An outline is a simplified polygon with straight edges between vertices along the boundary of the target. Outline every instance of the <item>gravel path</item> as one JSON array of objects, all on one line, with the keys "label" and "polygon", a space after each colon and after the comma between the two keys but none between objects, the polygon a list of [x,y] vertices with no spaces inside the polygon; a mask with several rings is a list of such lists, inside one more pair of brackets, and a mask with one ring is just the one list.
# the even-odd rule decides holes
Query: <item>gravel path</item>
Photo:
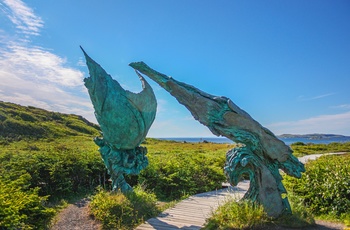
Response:
[{"label": "gravel path", "polygon": [[90,216],[88,204],[89,204],[89,200],[85,198],[74,204],[72,204],[68,205],[65,209],[60,212],[56,218],[57,222],[49,229],[53,230],[98,230],[102,229],[102,225],[96,221]]}]

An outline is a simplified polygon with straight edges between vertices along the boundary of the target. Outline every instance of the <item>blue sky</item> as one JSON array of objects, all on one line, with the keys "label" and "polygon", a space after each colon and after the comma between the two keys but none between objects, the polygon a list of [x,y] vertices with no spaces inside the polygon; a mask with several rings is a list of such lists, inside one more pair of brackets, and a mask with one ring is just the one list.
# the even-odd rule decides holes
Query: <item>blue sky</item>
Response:
[{"label": "blue sky", "polygon": [[[141,91],[141,84],[133,70],[127,65],[131,62],[143,61],[156,70],[192,85],[211,94],[228,97],[256,120],[276,134],[290,133],[295,134],[320,133],[350,134],[350,0],[271,1],[247,1],[225,0],[216,1],[196,0],[152,0],[144,1],[130,0],[126,1],[112,0],[99,1],[95,0],[44,0],[0,0],[0,100],[38,107],[58,112],[79,114],[94,122],[93,108],[82,80],[89,75],[79,45],[83,46],[87,53],[128,90],[136,92]],[[213,137],[208,129],[194,120],[189,112],[165,91],[148,79],[155,92],[158,102],[157,116],[148,136],[153,137]]]}]

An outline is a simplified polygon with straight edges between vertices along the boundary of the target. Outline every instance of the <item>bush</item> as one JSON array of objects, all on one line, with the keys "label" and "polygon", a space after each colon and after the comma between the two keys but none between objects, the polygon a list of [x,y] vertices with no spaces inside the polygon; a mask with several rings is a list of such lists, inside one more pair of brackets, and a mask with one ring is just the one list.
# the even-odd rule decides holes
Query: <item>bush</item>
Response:
[{"label": "bush", "polygon": [[267,225],[272,220],[267,215],[262,206],[254,203],[248,200],[242,200],[238,202],[232,199],[227,201],[224,205],[220,206],[206,222],[206,225],[204,229],[210,230],[223,229],[249,229],[257,227],[261,227]]},{"label": "bush", "polygon": [[23,175],[20,179],[11,182],[9,181],[4,181],[0,180],[0,229],[47,229],[49,223],[51,219],[55,213],[54,209],[50,208],[44,206],[47,197],[40,197],[38,194],[38,189],[33,189],[25,190],[23,189],[28,182],[28,175]]},{"label": "bush", "polygon": [[[9,181],[14,180],[24,174],[29,174],[29,188],[41,188],[38,192],[40,196],[50,196],[50,200],[58,200],[62,198],[70,196],[77,193],[88,191],[93,191],[97,186],[102,184],[106,174],[106,169],[98,152],[88,152],[82,149],[78,150],[74,146],[66,147],[60,142],[58,143],[29,142],[24,145],[20,151],[14,151],[0,152],[0,179]],[[81,145],[79,148],[83,148],[83,143],[80,141]],[[21,143],[16,144],[17,148]]]},{"label": "bush", "polygon": [[327,156],[323,156],[316,160],[308,162],[306,165],[306,172],[302,175],[301,179],[297,179],[290,177],[284,177],[284,183],[287,189],[303,199],[304,204],[308,206],[312,213],[318,216],[321,215],[330,215],[339,218],[342,216],[350,214],[350,155],[329,155]]},{"label": "bush", "polygon": [[25,136],[29,136],[38,138],[39,137],[43,137],[47,131],[43,128],[42,127],[31,122],[27,122],[10,118],[9,118],[2,122],[0,129],[1,135],[11,137],[24,135]]},{"label": "bush", "polygon": [[180,154],[175,154],[170,158],[159,158],[149,157],[150,165],[140,173],[139,179],[139,183],[145,185],[148,189],[152,189],[159,199],[164,200],[174,200],[179,199],[185,196],[191,195],[203,192],[210,191],[221,188],[222,184],[226,179],[223,173],[223,169],[214,165],[210,158],[199,154],[192,155],[179,153]]},{"label": "bush", "polygon": [[290,196],[289,199],[294,214],[289,214],[289,213],[282,215],[276,219],[270,218],[264,210],[262,205],[260,205],[249,200],[243,200],[237,201],[232,198],[230,199],[216,210],[210,218],[206,220],[206,225],[204,229],[210,230],[223,229],[269,229],[269,226],[282,226],[292,228],[300,228],[309,226],[314,224],[314,220],[312,215],[307,210],[301,202],[299,198],[295,196]]},{"label": "bush", "polygon": [[142,190],[140,186],[139,186],[134,189],[134,192],[130,192],[126,194],[110,192],[105,191],[100,189],[98,193],[93,197],[91,202],[89,206],[91,210],[91,212],[97,220],[101,221],[104,229],[132,229],[141,223],[148,218],[156,216],[159,212],[159,211],[156,205],[156,197],[154,194],[148,193]]}]

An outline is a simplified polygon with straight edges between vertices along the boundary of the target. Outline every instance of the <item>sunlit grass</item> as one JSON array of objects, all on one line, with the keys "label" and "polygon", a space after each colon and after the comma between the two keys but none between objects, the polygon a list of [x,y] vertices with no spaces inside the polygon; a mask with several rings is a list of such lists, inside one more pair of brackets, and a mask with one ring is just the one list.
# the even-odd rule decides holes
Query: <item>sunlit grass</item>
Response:
[{"label": "sunlit grass", "polygon": [[249,200],[242,200],[238,201],[235,199],[230,199],[218,208],[208,220],[207,218],[205,229],[209,230],[244,229],[262,229],[267,228],[270,226],[281,226],[293,228],[300,228],[313,225],[315,222],[312,215],[303,205],[297,197],[293,197],[290,201],[293,210],[293,214],[284,214],[277,218],[273,218],[269,217],[262,206]]}]

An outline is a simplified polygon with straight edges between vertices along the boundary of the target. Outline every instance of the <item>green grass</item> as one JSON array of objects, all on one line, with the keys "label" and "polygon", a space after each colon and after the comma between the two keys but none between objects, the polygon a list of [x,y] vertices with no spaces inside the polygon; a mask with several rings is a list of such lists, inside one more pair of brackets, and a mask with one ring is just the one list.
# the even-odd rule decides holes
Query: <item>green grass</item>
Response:
[{"label": "green grass", "polygon": [[159,214],[160,210],[157,205],[157,200],[155,195],[151,193],[145,191],[138,185],[133,192],[129,192],[125,194],[113,192],[108,192],[102,189],[93,197],[91,202],[89,206],[93,215],[98,220],[103,224],[103,229],[132,229],[146,220]]},{"label": "green grass", "polygon": [[133,185],[140,184],[151,190],[157,195],[158,199],[167,201],[176,200],[198,193],[210,191],[221,188],[222,182],[226,181],[223,170],[225,159],[225,154],[233,145],[210,143],[182,143],[171,141],[162,141],[154,139],[147,139],[145,145],[148,150],[149,166],[141,172],[139,176],[135,177],[129,182]]},{"label": "green grass", "polygon": [[350,142],[339,143],[333,142],[335,143],[323,144],[315,144],[309,143],[311,144],[305,144],[301,142],[297,142],[291,145],[291,147],[294,151],[293,154],[298,157],[299,157],[312,154],[318,154],[334,152],[350,152]]},{"label": "green grass", "polygon": [[224,205],[222,205],[213,213],[212,217],[208,219],[206,225],[204,229],[210,230],[214,230],[221,229],[219,230],[234,229],[249,229],[266,226],[265,225],[272,221],[271,220],[264,211],[262,206],[247,200],[237,201],[232,199],[227,201]]},{"label": "green grass", "polygon": [[71,114],[64,114],[56,112],[52,112],[30,106],[27,107],[7,102],[0,101],[0,143],[5,144],[14,141],[25,139],[54,138],[67,136],[86,135],[99,135],[99,126],[88,121],[83,117]]},{"label": "green grass", "polygon": [[350,155],[349,153],[344,155],[329,155],[323,156],[316,160],[310,161],[305,165],[306,171],[300,179],[292,178],[285,175],[283,182],[288,192],[300,198],[302,202],[313,215],[320,219],[325,219],[335,221],[340,221],[346,224],[350,224]]},{"label": "green grass", "polygon": [[242,200],[238,201],[232,198],[228,200],[215,211],[213,212],[212,216],[206,220],[206,225],[204,229],[209,230],[214,230],[218,229],[222,230],[235,229],[262,229],[274,226],[279,226],[293,228],[301,228],[311,226],[315,223],[313,216],[303,205],[299,198],[295,197],[289,197],[293,213],[294,214],[285,214],[276,219],[269,217],[261,205],[254,203],[249,200]]},{"label": "green grass", "polygon": [[270,218],[264,210],[262,206],[254,203],[248,200],[237,201],[232,199],[227,201],[224,205],[220,206],[206,222],[206,225],[204,229],[212,230],[217,229],[262,229],[267,228],[270,226],[279,226],[293,228],[301,228],[311,226],[315,223],[313,216],[304,206],[298,197],[291,198],[291,196],[289,197],[293,212],[292,214],[285,214],[276,219]]}]

